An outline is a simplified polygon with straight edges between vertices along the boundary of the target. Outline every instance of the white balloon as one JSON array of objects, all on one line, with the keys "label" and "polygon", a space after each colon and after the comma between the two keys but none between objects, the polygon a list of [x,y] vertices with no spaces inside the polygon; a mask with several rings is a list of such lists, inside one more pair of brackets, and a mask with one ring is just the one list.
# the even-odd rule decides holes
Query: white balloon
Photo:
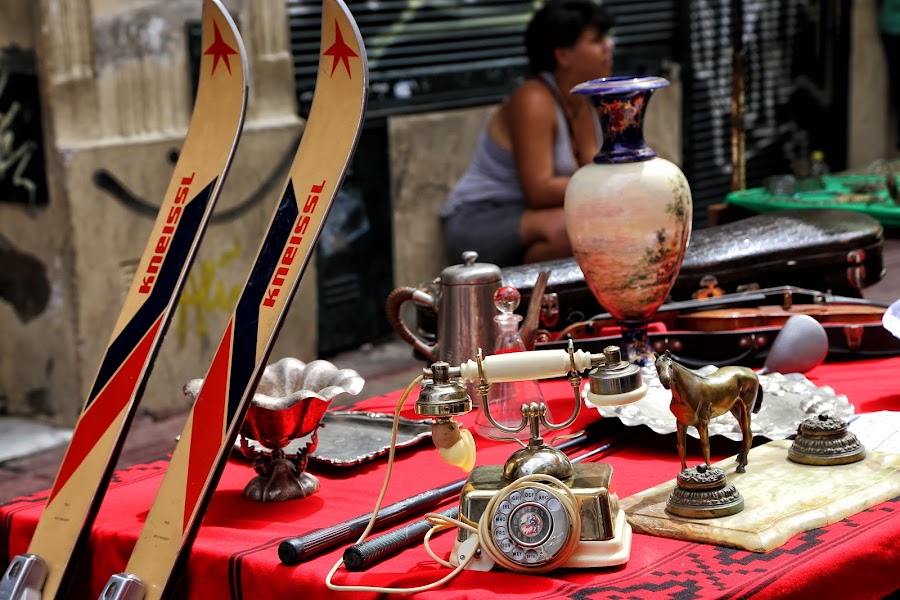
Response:
[{"label": "white balloon", "polygon": [[779,373],[805,373],[823,362],[828,351],[828,339],[824,327],[816,320],[810,316],[798,314],[790,317],[785,323],[781,331],[776,337],[769,351],[764,365],[758,374]]}]

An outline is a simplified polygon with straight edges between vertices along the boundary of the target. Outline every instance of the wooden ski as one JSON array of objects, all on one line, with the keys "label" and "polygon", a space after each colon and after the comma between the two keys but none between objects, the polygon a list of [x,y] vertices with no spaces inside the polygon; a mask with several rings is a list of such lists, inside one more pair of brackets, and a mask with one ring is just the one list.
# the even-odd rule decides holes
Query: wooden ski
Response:
[{"label": "wooden ski", "polygon": [[244,121],[248,82],[248,70],[245,50],[235,24],[219,0],[204,0],[203,8],[201,73],[193,113],[180,155],[146,247],[46,504],[26,554],[15,557],[0,582],[0,599],[65,597],[79,550],[89,533],[154,361],[193,258],[231,162]]},{"label": "wooden ski", "polygon": [[312,108],[280,199],[246,283],[218,347],[124,573],[112,576],[101,596],[105,600],[143,598],[153,600],[170,593],[209,500],[214,491],[297,285],[309,260],[326,217],[348,167],[359,136],[367,101],[368,73],[365,49],[357,26],[342,0],[323,0],[320,59]]}]

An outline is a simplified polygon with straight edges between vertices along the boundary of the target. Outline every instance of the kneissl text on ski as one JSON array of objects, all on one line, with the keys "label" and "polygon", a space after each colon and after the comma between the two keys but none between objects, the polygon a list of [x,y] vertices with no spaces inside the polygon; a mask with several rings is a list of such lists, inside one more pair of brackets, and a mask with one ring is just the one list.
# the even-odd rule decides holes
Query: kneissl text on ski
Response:
[{"label": "kneissl text on ski", "polygon": [[243,125],[247,99],[248,73],[246,54],[235,24],[219,0],[203,0],[201,72],[194,109],[185,141],[150,237],[81,414],[27,553],[14,558],[0,583],[0,599],[64,597],[82,544],[88,536],[117,458],[189,268],[226,175]]},{"label": "kneissl text on ski", "polygon": [[323,223],[345,174],[359,136],[367,98],[368,71],[365,49],[356,24],[342,0],[323,0],[320,60],[312,109],[282,194],[246,283],[215,354],[124,573],[112,577],[101,596],[104,600],[144,598],[154,600],[170,592],[211,495],[214,491],[285,314],[313,250]]}]

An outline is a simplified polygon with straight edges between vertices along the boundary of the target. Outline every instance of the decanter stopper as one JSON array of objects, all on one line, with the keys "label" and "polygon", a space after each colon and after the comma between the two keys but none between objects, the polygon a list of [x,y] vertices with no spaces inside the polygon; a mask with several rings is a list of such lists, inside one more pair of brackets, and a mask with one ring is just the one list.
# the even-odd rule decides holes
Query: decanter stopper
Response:
[{"label": "decanter stopper", "polygon": [[519,306],[521,299],[521,295],[515,287],[511,286],[502,286],[496,290],[493,297],[495,306],[502,316],[511,315]]}]

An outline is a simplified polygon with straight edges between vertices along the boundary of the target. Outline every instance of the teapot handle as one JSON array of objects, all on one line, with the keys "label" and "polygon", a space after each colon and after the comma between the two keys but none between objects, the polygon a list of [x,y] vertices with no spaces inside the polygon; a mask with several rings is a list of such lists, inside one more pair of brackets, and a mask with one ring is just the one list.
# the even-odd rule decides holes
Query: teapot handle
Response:
[{"label": "teapot handle", "polygon": [[437,306],[432,296],[418,289],[410,287],[400,287],[393,290],[389,295],[386,302],[386,310],[388,321],[400,337],[428,358],[429,362],[437,362],[437,344],[428,345],[414,334],[403,321],[400,316],[401,308],[408,301],[415,300],[428,306],[437,312]]}]

